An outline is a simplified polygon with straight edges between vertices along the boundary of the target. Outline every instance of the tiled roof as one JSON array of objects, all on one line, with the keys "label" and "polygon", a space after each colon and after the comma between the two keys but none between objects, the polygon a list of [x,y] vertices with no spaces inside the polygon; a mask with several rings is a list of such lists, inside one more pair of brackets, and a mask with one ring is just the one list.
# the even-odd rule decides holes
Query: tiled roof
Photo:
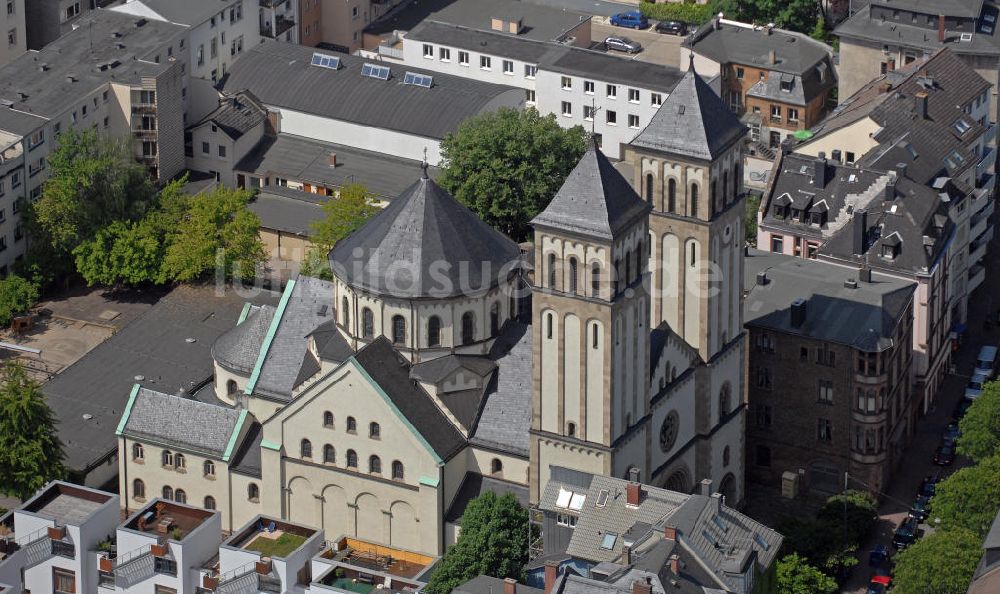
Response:
[{"label": "tiled roof", "polygon": [[522,456],[528,456],[529,434],[531,419],[532,377],[532,334],[530,326],[512,321],[505,324],[501,334],[494,343],[490,356],[497,364],[496,378],[491,384],[477,424],[472,433],[471,442]]},{"label": "tiled roof", "polygon": [[237,427],[241,410],[212,405],[188,398],[160,393],[146,388],[139,388],[123,428],[123,434],[138,440],[149,439],[159,443],[219,458],[225,453],[232,434]]},{"label": "tiled roof", "polygon": [[[827,61],[833,48],[800,33],[776,28],[768,31],[767,27],[755,27],[732,21],[722,20],[717,24],[715,20],[701,26],[683,45],[719,64],[730,63],[742,64],[795,75],[803,76],[818,65]],[[769,57],[771,51],[775,52],[775,63],[771,63]]]},{"label": "tiled roof", "polygon": [[213,344],[211,353],[213,360],[224,368],[242,374],[248,374],[252,371],[265,336],[271,323],[276,308],[267,304],[261,306],[252,306],[251,311],[244,321],[223,335]]},{"label": "tiled roof", "polygon": [[242,91],[232,95],[222,96],[219,106],[194,126],[196,127],[208,122],[213,123],[233,140],[237,140],[255,127],[263,124],[268,116],[266,110],[249,91]]},{"label": "tiled roof", "polygon": [[500,496],[509,493],[513,494],[520,503],[527,507],[529,503],[527,487],[521,484],[495,478],[472,472],[467,472],[447,511],[445,518],[446,522],[459,523],[468,504],[474,499],[487,492],[492,492]]}]

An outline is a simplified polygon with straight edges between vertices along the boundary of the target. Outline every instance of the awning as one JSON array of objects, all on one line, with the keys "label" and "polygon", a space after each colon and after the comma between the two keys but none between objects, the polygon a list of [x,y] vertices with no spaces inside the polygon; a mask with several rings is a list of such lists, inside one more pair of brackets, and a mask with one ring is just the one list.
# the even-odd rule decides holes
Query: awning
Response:
[{"label": "awning", "polygon": [[798,140],[802,141],[809,140],[814,134],[809,130],[798,130],[793,133],[793,137]]}]

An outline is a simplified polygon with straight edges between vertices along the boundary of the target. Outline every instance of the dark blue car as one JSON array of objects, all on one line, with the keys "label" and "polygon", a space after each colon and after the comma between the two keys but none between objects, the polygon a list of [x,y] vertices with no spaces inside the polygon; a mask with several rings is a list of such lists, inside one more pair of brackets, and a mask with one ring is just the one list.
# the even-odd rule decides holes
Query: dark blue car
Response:
[{"label": "dark blue car", "polygon": [[638,11],[630,11],[628,12],[620,13],[611,17],[610,21],[612,25],[637,29],[646,29],[649,25],[648,19]]},{"label": "dark blue car", "polygon": [[889,547],[883,544],[878,544],[870,551],[869,558],[869,565],[872,567],[880,567],[888,561],[890,557],[890,552]]}]

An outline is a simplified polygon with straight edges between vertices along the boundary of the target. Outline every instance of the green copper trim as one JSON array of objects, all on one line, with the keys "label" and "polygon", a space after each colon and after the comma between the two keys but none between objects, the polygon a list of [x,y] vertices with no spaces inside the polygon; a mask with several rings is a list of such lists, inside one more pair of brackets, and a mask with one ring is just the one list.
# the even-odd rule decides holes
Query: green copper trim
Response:
[{"label": "green copper trim", "polygon": [[115,433],[116,436],[121,436],[127,423],[140,387],[141,386],[137,383],[133,385],[128,402],[117,427]]},{"label": "green copper trim", "polygon": [[247,409],[243,409],[240,413],[237,423],[230,437],[224,455],[223,453],[222,462],[229,462],[236,444],[237,439],[240,433],[248,413]]},{"label": "green copper trim", "polygon": [[440,482],[438,478],[429,477],[425,476],[421,476],[419,479],[419,484],[435,488],[439,486]]},{"label": "green copper trim", "polygon": [[261,347],[258,357],[251,375],[244,391],[247,396],[252,395],[260,375],[261,370],[277,330],[280,325],[281,319],[289,301],[295,285],[295,279],[289,280],[270,325]]},{"label": "green copper trim", "polygon": [[261,442],[261,446],[264,448],[280,452],[281,445],[262,438]]},{"label": "green copper trim", "polygon": [[251,308],[251,303],[247,301],[244,305],[237,321],[237,325],[238,325],[244,322],[248,316]]}]

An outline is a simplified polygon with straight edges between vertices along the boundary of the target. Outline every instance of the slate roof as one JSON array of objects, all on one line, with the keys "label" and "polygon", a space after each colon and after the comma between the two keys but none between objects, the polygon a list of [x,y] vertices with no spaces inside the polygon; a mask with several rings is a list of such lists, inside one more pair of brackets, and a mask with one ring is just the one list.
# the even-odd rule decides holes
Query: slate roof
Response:
[{"label": "slate roof", "polygon": [[560,73],[598,79],[602,81],[630,85],[670,94],[685,74],[677,68],[633,59],[629,59],[609,53],[576,47],[562,46],[554,51],[546,53],[539,62],[539,68]]},{"label": "slate roof", "polygon": [[531,326],[510,320],[504,327],[494,343],[490,355],[497,365],[495,380],[491,385],[477,423],[470,439],[472,443],[522,456],[528,456],[532,406],[532,339]]},{"label": "slate roof", "polygon": [[[393,73],[387,81],[360,75],[365,59],[340,54],[341,68],[337,70],[310,65],[313,48],[274,41],[269,41],[248,49],[231,67],[229,75],[221,85],[226,93],[248,89],[266,105],[380,129],[391,130],[433,139],[442,139],[449,133],[455,132],[464,119],[505,106],[518,107],[524,103],[524,90],[393,64],[389,65]],[[433,86],[429,88],[403,84],[403,74],[408,71],[433,76]]]},{"label": "slate roof", "polygon": [[[209,20],[212,16],[216,16],[236,2],[223,0],[162,0],[129,0],[126,4],[115,7],[119,10],[126,10],[138,12],[142,14],[155,14],[168,21],[185,25],[197,25]],[[143,5],[145,9],[141,8],[137,5]]]},{"label": "slate roof", "polygon": [[259,216],[262,228],[296,235],[307,238],[312,232],[311,223],[324,218],[322,205],[327,199],[326,197],[281,186],[267,186],[260,189],[248,206],[249,210]]},{"label": "slate roof", "polygon": [[692,64],[688,71],[665,99],[648,124],[630,144],[637,147],[681,155],[704,160],[712,160],[745,135],[747,129],[721,99],[696,73]]},{"label": "slate roof", "polygon": [[[213,373],[210,350],[218,337],[233,327],[244,306],[244,299],[231,290],[217,296],[214,287],[182,285],[174,289],[151,308],[43,385],[42,390],[58,421],[57,432],[65,447],[67,467],[85,472],[118,449],[114,433],[137,375],[145,387],[168,393],[187,390],[210,379]],[[278,296],[265,290],[254,299],[254,303],[275,303]],[[92,415],[91,419],[84,419],[83,414]]]},{"label": "slate roof", "polygon": [[[897,9],[913,12],[931,17],[932,24],[913,24],[910,17],[881,19],[880,12],[896,10],[897,2],[885,2],[885,8],[865,4],[833,31],[838,37],[878,43],[888,43],[932,51],[947,46],[962,54],[997,56],[1000,52],[1000,34],[995,26],[988,32],[982,25],[988,23],[981,17],[988,12],[996,16],[996,8],[979,0],[968,2],[957,0],[941,3],[936,0],[908,0]],[[941,14],[968,19],[969,24],[976,17],[976,25],[971,41],[960,41],[960,32],[947,29],[944,44],[938,40],[937,17]]]},{"label": "slate roof", "polygon": [[146,388],[140,388],[130,410],[122,434],[137,440],[152,440],[158,443],[195,452],[215,458],[221,458],[226,451],[232,434],[237,429],[241,410],[212,405],[188,398],[166,394]]},{"label": "slate roof", "polygon": [[641,200],[627,180],[618,172],[604,154],[592,144],[568,176],[559,190],[546,208],[530,222],[535,226],[563,230],[609,240],[650,211],[652,206]]},{"label": "slate roof", "polygon": [[[684,41],[682,45],[719,64],[734,63],[801,76],[821,63],[828,62],[832,48],[803,34],[778,28],[772,29],[769,35],[766,27],[754,28],[745,24],[722,19],[716,28],[714,20],[704,25],[694,34]],[[769,55],[772,50],[776,55],[776,64],[770,64]]]},{"label": "slate roof", "polygon": [[355,355],[355,360],[381,388],[400,412],[430,446],[441,460],[447,461],[464,447],[466,443],[465,439],[437,406],[431,396],[409,378],[410,364],[394,350],[390,341],[381,335]]},{"label": "slate roof", "polygon": [[250,426],[242,443],[238,446],[230,464],[230,469],[237,473],[258,478],[261,478],[261,444],[263,437],[262,425],[256,421]]},{"label": "slate roof", "polygon": [[354,351],[337,328],[336,320],[332,318],[321,324],[309,334],[315,340],[317,353],[321,359],[330,361],[341,362],[345,361],[353,355]]},{"label": "slate roof", "polygon": [[266,110],[250,92],[245,91],[220,98],[219,106],[193,126],[197,127],[210,122],[214,124],[232,139],[237,140],[254,128],[265,123],[267,116]]},{"label": "slate roof", "polygon": [[[421,173],[421,162],[332,143],[324,142],[285,133],[266,137],[233,167],[235,171],[249,173],[264,177],[279,177],[295,181],[335,188],[354,182],[362,184],[380,199],[392,199],[406,190]],[[261,187],[262,192],[290,196],[298,195],[297,190],[276,186]],[[327,197],[303,192],[310,199],[320,204]],[[436,177],[438,170],[434,167],[429,167],[429,177]],[[330,166],[330,154],[336,154],[336,166]]]},{"label": "slate roof", "polygon": [[[480,575],[464,583],[455,587],[452,591],[453,594],[503,594],[505,583],[502,579],[484,575]],[[543,590],[517,583],[516,590],[517,594],[543,594]]]},{"label": "slate roof", "polygon": [[227,370],[238,373],[249,375],[255,365],[257,357],[275,312],[275,307],[269,305],[253,306],[246,319],[235,327],[218,338],[211,348],[211,355],[214,361]]},{"label": "slate roof", "polygon": [[490,390],[494,372],[498,365],[488,357],[450,354],[416,364],[411,367],[410,376],[416,380],[436,384],[444,380],[460,368],[467,370],[479,377],[480,387],[471,389],[438,393],[437,397],[465,428],[473,427],[481,410],[485,394]]},{"label": "slate roof", "polygon": [[492,492],[500,496],[510,493],[514,495],[519,502],[526,507],[529,505],[527,486],[487,476],[473,472],[467,472],[445,515],[444,521],[459,524],[467,506],[472,500],[487,492]]},{"label": "slate roof", "polygon": [[329,256],[335,276],[357,289],[374,293],[402,298],[444,298],[488,290],[511,272],[513,263],[519,260],[520,250],[514,242],[490,227],[430,178],[420,178],[405,192],[351,235],[336,244]]},{"label": "slate roof", "polygon": [[[892,347],[896,329],[913,300],[915,284],[895,277],[873,274],[871,283],[858,281],[858,270],[819,261],[751,249],[745,260],[745,294],[744,309],[745,325],[837,343],[869,352],[878,352]],[[798,298],[807,299],[805,322],[799,328],[791,325],[790,305]],[[767,283],[763,285],[756,283],[759,271],[767,274]],[[844,287],[847,280],[856,280],[857,288]]]}]

